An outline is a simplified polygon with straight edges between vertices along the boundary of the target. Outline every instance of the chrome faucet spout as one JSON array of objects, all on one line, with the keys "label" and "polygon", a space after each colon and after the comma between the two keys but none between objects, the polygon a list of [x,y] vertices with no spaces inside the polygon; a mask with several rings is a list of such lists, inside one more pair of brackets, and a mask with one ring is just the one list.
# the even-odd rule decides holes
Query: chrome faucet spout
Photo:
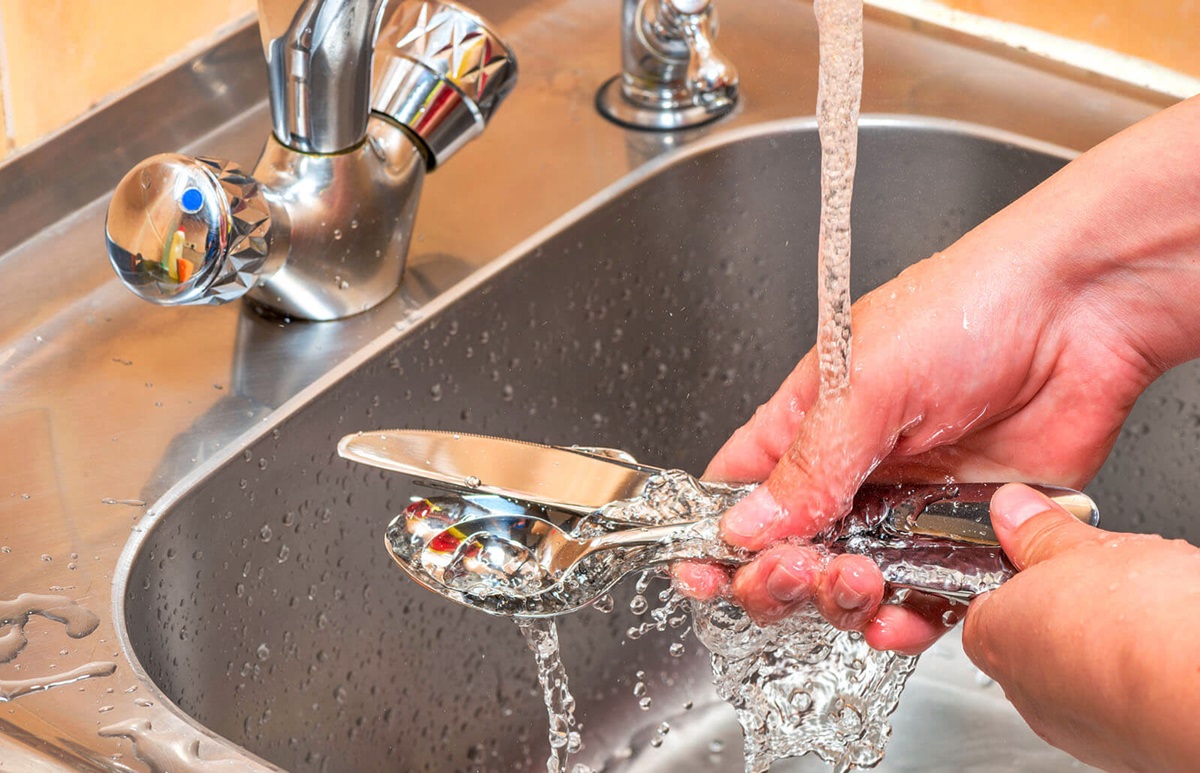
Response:
[{"label": "chrome faucet spout", "polygon": [[355,146],[365,138],[370,110],[371,79],[374,48],[386,0],[259,0],[260,27],[267,64],[274,133],[281,143],[298,151],[308,153],[335,153]]},{"label": "chrome faucet spout", "polygon": [[424,176],[483,131],[492,114],[516,82],[516,61],[510,49],[474,14],[451,3],[426,0],[259,0],[263,44],[268,66],[273,133],[251,175],[227,161],[162,153],[137,165],[116,188],[108,212],[105,244],[117,275],[135,294],[160,305],[218,304],[243,296],[277,314],[299,319],[334,320],[364,311],[386,300],[400,284]]}]

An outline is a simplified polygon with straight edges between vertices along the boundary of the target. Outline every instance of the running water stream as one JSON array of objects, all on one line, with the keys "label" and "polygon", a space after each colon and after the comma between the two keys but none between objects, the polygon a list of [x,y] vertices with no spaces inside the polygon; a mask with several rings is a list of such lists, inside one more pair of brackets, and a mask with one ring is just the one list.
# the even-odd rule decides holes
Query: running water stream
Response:
[{"label": "running water stream", "polygon": [[[774,761],[813,752],[840,770],[876,764],[881,758],[891,729],[888,720],[917,658],[871,650],[859,633],[837,631],[811,607],[772,625],[759,626],[731,601],[718,600],[693,604],[697,635],[711,651],[714,680],[720,695],[735,708],[745,738],[745,769],[749,772],[767,770]],[[817,119],[822,149],[818,280],[819,312],[817,343],[820,377],[819,401],[844,400],[850,391],[851,324],[850,305],[851,203],[856,162],[858,119],[862,86],[862,0],[816,0],[814,7],[819,29],[820,61]]]},{"label": "running water stream", "polygon": [[830,399],[849,389],[849,370],[851,350],[850,306],[851,206],[857,154],[857,135],[863,76],[862,0],[814,0],[814,10],[818,22],[820,58],[817,109],[817,122],[822,151],[821,168],[821,208],[818,249],[818,329],[816,345],[819,360],[821,399]]},{"label": "running water stream", "polygon": [[538,677],[547,711],[549,726],[548,736],[550,747],[550,754],[547,760],[547,773],[566,773],[568,756],[582,749],[581,735],[575,728],[576,721],[574,715],[575,700],[569,689],[566,670],[561,658],[557,626],[552,618],[517,618],[517,624],[529,648],[534,654],[538,670]]}]

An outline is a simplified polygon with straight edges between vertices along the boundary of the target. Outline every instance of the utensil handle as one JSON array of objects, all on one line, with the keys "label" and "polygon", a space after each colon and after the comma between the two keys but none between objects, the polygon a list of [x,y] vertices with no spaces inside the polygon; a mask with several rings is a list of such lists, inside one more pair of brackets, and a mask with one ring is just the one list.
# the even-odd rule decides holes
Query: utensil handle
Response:
[{"label": "utensil handle", "polygon": [[643,556],[644,564],[649,565],[681,560],[700,560],[738,565],[748,562],[754,554],[726,543],[720,538],[718,528],[719,518],[709,518],[703,520],[648,527],[622,528],[590,539],[587,554],[602,550],[618,548],[644,548],[648,551]]},{"label": "utensil handle", "polygon": [[[1001,550],[990,520],[990,498],[1005,483],[955,483],[951,484],[866,484],[860,489],[851,512],[826,543],[831,553],[855,553],[869,557],[879,566],[885,580],[894,587],[911,589],[960,602],[999,587],[1017,571]],[[620,529],[592,539],[589,552],[620,547],[644,547],[648,551],[641,557],[646,565],[682,560],[697,560],[738,566],[751,560],[754,554],[725,543],[719,536],[717,517],[705,520],[652,527]],[[1081,521],[1096,526],[1099,516],[1095,503],[1083,493],[1064,487],[1033,485]]]},{"label": "utensil handle", "polygon": [[[951,483],[947,484],[866,484],[857,493],[852,511],[838,528],[839,535],[880,527],[886,535],[916,535],[994,546],[999,544],[990,520],[990,501],[995,492],[1006,483]],[[1097,525],[1099,517],[1096,505],[1087,495],[1070,488],[1032,484],[1031,486],[1065,509],[1082,522]]]}]

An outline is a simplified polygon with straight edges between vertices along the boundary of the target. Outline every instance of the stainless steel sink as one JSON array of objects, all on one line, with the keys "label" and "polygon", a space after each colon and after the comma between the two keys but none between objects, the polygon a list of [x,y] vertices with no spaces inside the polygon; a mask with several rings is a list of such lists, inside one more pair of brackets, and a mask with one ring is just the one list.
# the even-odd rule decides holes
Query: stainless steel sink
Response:
[{"label": "stainless steel sink", "polygon": [[[566,221],[542,240],[432,305],[419,323],[380,342],[367,361],[324,379],[321,385],[168,507],[134,554],[123,601],[131,646],[149,676],[179,707],[213,730],[289,770],[377,770],[526,769],[546,757],[545,720],[529,656],[513,623],[464,609],[428,593],[397,571],[381,542],[385,523],[422,490],[404,478],[348,465],[333,454],[337,437],[357,429],[405,426],[492,433],[539,441],[619,446],[650,462],[699,472],[720,443],[773,391],[814,339],[819,145],[810,121],[798,120],[760,126],[702,144]],[[936,251],[1062,166],[1063,156],[1011,136],[943,123],[870,118],[862,129],[856,194],[854,280],[858,292],[890,279],[912,260]],[[711,769],[739,768],[733,710],[714,704],[704,651],[689,635],[682,659],[668,655],[669,633],[628,641],[623,632],[640,621],[620,602],[612,615],[589,611],[562,620],[563,643],[588,747],[579,759],[597,766],[665,720],[675,726],[663,747],[641,755],[633,769],[678,769],[679,759],[719,737],[728,744]],[[986,763],[1001,749],[1009,760],[1049,767],[1072,767],[1023,727],[996,690],[980,689],[960,653],[949,645],[927,659],[905,697],[888,770],[936,766],[959,770]],[[640,670],[648,675],[651,711],[641,711],[632,690]],[[943,742],[932,759],[929,744],[946,737],[974,739],[963,746]],[[1113,527],[1130,526],[1119,518],[1139,511],[1114,509]],[[1114,501],[1101,481],[1100,501]]]},{"label": "stainless steel sink", "polygon": [[[261,317],[243,308],[147,308],[114,283],[102,254],[104,200],[133,160],[161,150],[201,151],[249,162],[269,128],[257,30],[248,27],[0,169],[0,600],[31,592],[62,595],[99,616],[95,632],[74,640],[53,620],[32,619],[28,648],[0,669],[1,688],[27,678],[58,686],[15,698],[0,714],[0,768],[114,771],[536,769],[545,758],[545,723],[530,657],[513,624],[455,607],[421,590],[394,569],[383,549],[382,528],[415,491],[407,481],[347,465],[334,456],[335,439],[352,430],[392,426],[456,428],[550,441],[619,445],[649,462],[699,471],[723,439],[767,396],[813,339],[817,149],[809,115],[815,102],[815,30],[808,7],[781,0],[723,6],[721,48],[740,67],[743,99],[732,115],[701,129],[658,136],[617,128],[593,112],[594,93],[619,64],[617,7],[588,0],[476,0],[521,57],[522,81],[489,132],[425,185],[403,288],[374,311],[336,323],[308,325]],[[868,10],[861,166],[856,190],[854,284],[859,293],[944,245],[1084,149],[1174,100],[920,25],[885,11]],[[622,771],[741,769],[733,714],[711,694],[703,651],[688,637],[683,658],[667,654],[680,629],[631,641],[627,586],[610,616],[590,609],[561,622],[586,747],[578,761]],[[1073,767],[1025,728],[995,687],[981,686],[953,640],[926,656],[894,718],[896,731],[885,770]],[[1193,456],[1200,443],[1200,374],[1190,366],[1169,374],[1140,402],[1111,462],[1091,489],[1109,526],[1200,538],[1182,516],[1200,506]],[[642,671],[654,705],[642,712],[632,691]],[[660,721],[673,726],[660,749],[647,748]]]}]

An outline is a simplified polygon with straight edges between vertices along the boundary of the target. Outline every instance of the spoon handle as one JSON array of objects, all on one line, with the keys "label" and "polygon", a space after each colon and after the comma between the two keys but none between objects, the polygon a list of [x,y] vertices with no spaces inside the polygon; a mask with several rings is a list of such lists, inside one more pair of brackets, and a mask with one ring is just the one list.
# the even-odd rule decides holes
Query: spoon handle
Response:
[{"label": "spoon handle", "polygon": [[585,554],[617,548],[646,548],[641,558],[647,565],[680,560],[701,560],[738,565],[748,562],[753,556],[751,552],[729,545],[720,538],[718,530],[719,518],[713,518],[658,526],[623,528],[591,538]]}]

